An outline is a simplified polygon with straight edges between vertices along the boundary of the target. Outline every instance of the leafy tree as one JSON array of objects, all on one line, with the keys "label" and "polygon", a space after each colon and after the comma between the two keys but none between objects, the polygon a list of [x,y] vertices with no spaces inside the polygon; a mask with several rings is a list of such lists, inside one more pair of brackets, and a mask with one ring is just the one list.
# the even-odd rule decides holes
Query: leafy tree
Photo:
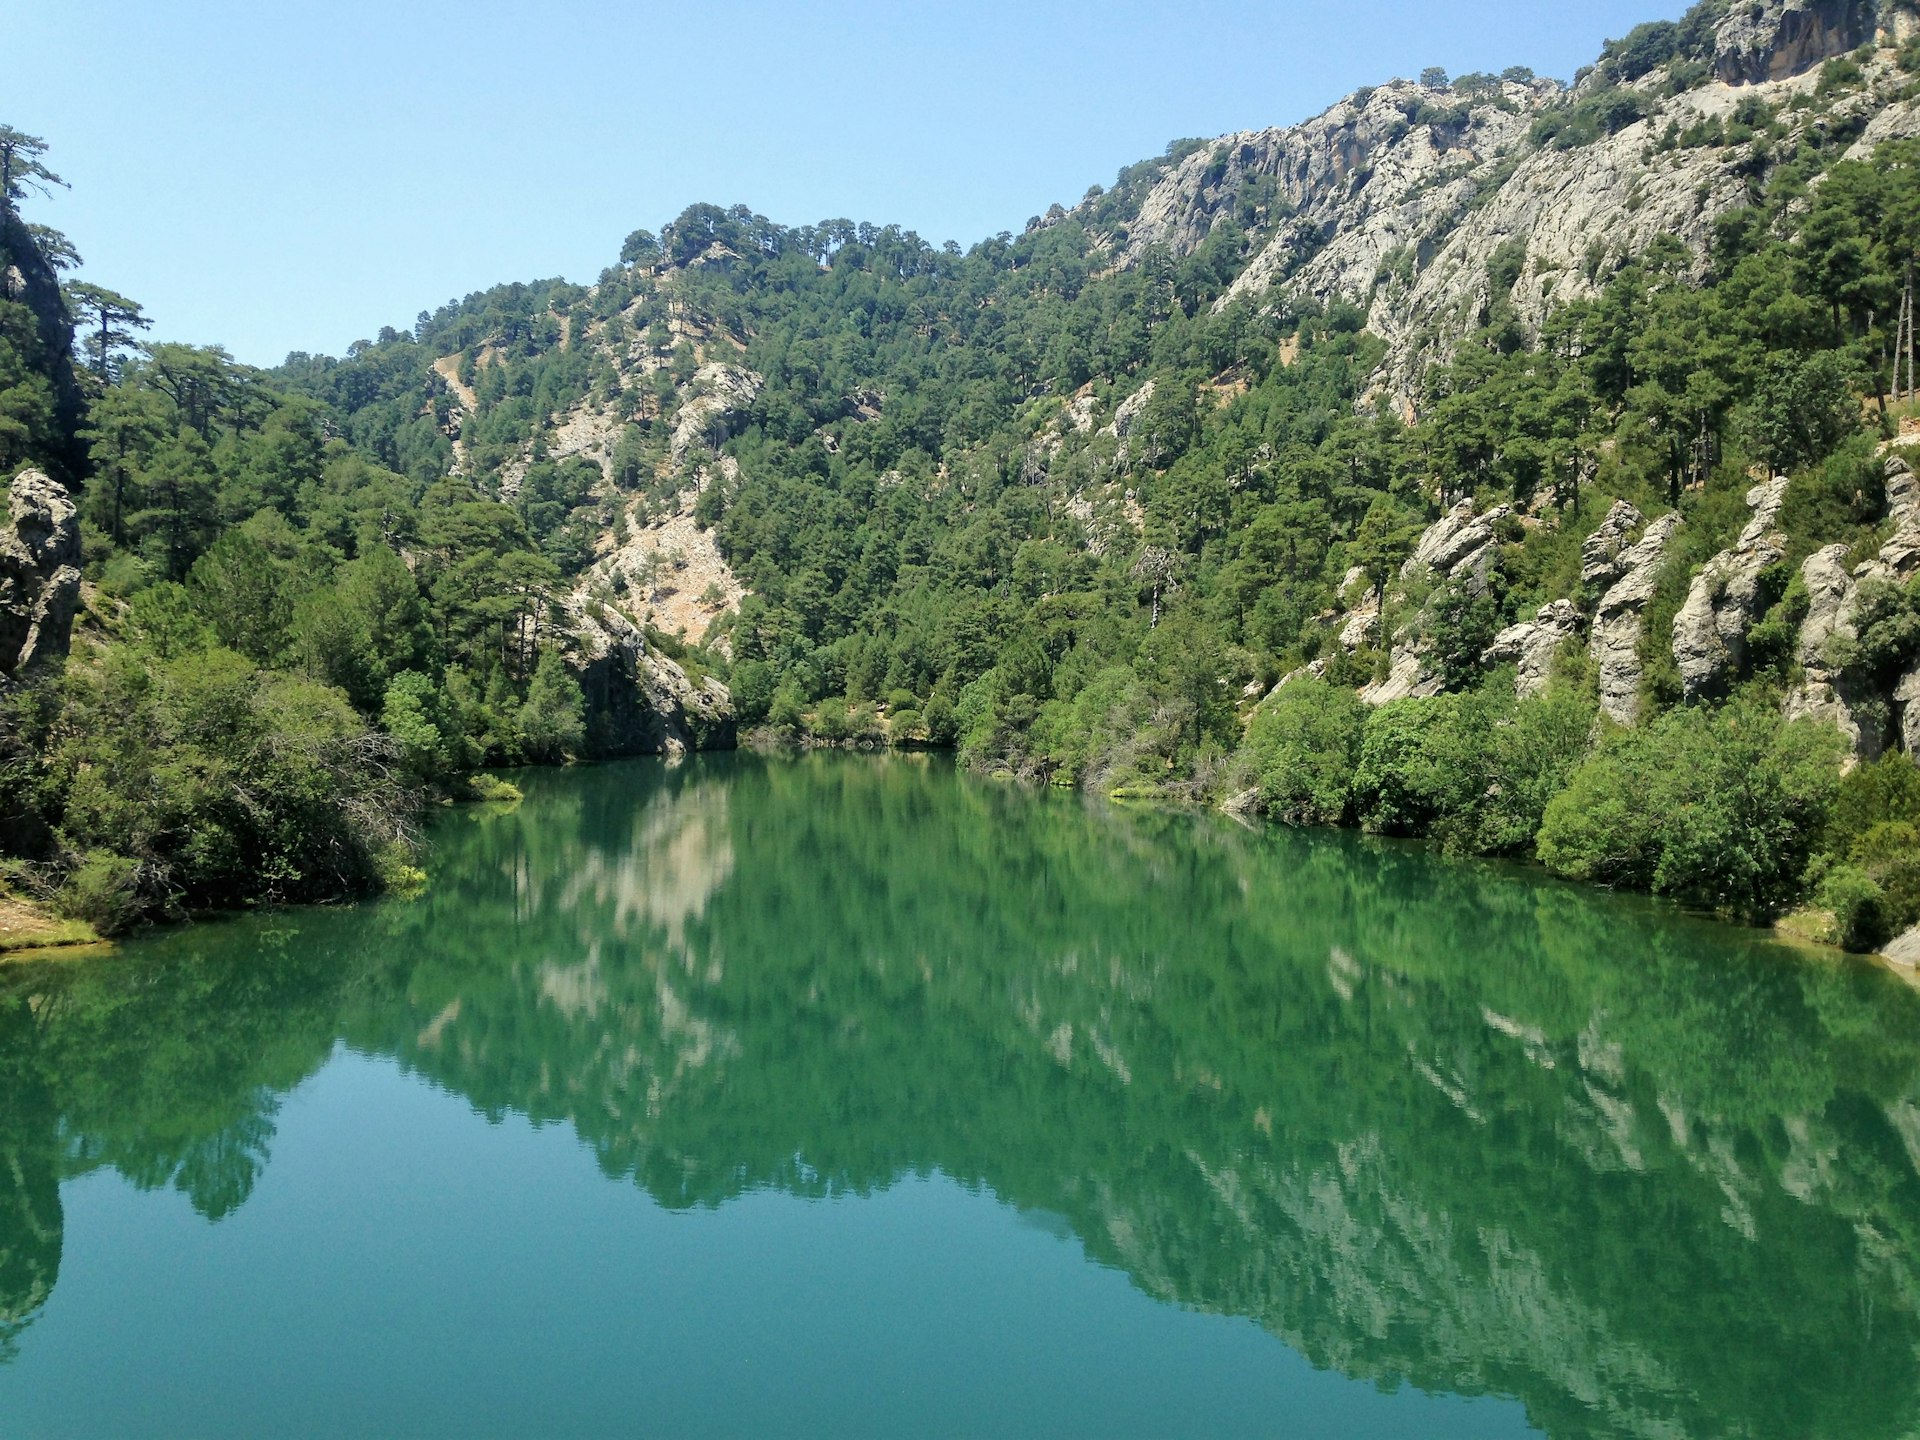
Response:
[{"label": "leafy tree", "polygon": [[1838,793],[1840,739],[1834,730],[1805,721],[1785,722],[1770,708],[1748,698],[1707,717],[1692,711],[1671,711],[1641,730],[1620,732],[1606,740],[1547,807],[1539,839],[1540,859],[1570,877],[1631,886],[1744,915],[1766,917],[1791,903]]},{"label": "leafy tree", "polygon": [[135,345],[135,331],[149,329],[153,321],[144,315],[140,305],[115,291],[86,282],[74,281],[62,287],[69,307],[82,319],[89,333],[84,343],[95,377],[104,383],[118,374],[117,356]]}]

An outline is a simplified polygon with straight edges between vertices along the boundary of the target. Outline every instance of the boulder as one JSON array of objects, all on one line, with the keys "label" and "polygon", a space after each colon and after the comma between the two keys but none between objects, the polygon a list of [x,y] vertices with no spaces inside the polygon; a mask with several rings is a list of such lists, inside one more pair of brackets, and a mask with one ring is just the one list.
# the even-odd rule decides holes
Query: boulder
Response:
[{"label": "boulder", "polygon": [[8,525],[0,534],[0,680],[22,672],[39,659],[67,654],[80,593],[80,541],[76,507],[64,487],[39,470],[27,470],[13,478],[9,488]]},{"label": "boulder", "polygon": [[1639,653],[1644,627],[1644,612],[1654,595],[1667,546],[1682,520],[1677,511],[1650,522],[1638,542],[1618,552],[1614,566],[1617,577],[1596,604],[1589,647],[1598,671],[1600,704],[1604,713],[1621,725],[1635,724],[1639,713],[1639,693],[1643,669]]},{"label": "boulder", "polygon": [[1785,556],[1787,540],[1776,525],[1788,484],[1786,477],[1776,477],[1754,486],[1745,497],[1754,514],[1733,547],[1714,556],[1694,579],[1686,601],[1673,621],[1673,652],[1687,700],[1722,693],[1745,661],[1747,632],[1759,617],[1761,574]]},{"label": "boulder", "polygon": [[1555,658],[1565,642],[1580,635],[1584,618],[1572,601],[1562,599],[1541,607],[1533,620],[1516,624],[1497,635],[1482,657],[1482,663],[1489,667],[1511,663],[1516,665],[1516,692],[1521,699],[1539,693],[1548,684]]}]

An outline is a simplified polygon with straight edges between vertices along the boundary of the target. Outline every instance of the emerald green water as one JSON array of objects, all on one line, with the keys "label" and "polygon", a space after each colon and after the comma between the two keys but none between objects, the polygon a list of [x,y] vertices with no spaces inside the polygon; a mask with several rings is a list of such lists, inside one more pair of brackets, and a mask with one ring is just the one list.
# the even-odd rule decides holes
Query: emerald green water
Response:
[{"label": "emerald green water", "polygon": [[1341,836],[1247,831],[1215,817],[1124,811],[967,779],[943,763],[830,756],[780,762],[728,756],[533,775],[516,810],[451,813],[437,826],[432,888],[417,901],[262,916],[160,934],[103,959],[0,968],[0,1435],[733,1435],[1896,1436],[1920,1427],[1920,995],[1878,969],[1807,957],[1671,910]]}]

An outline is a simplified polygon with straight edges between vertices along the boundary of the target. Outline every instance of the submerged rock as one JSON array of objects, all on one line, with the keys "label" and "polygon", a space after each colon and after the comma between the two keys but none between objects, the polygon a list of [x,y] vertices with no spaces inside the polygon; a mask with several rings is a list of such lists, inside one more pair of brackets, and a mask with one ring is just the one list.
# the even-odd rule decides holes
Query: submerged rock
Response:
[{"label": "submerged rock", "polygon": [[9,525],[0,535],[0,680],[25,670],[37,660],[67,654],[80,593],[80,540],[76,508],[65,487],[39,470],[27,470],[14,477],[9,488]]}]

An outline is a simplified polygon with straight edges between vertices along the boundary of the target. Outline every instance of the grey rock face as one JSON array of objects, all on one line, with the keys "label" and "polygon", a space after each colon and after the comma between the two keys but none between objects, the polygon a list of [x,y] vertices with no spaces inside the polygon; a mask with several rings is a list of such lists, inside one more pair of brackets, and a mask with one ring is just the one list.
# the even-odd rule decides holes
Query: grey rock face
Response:
[{"label": "grey rock face", "polygon": [[1620,555],[1627,548],[1630,535],[1641,526],[1644,518],[1637,508],[1625,500],[1616,500],[1601,524],[1582,544],[1582,585],[1592,592],[1602,592],[1621,577]]},{"label": "grey rock face", "polygon": [[80,590],[78,513],[65,487],[38,470],[28,470],[15,477],[10,486],[8,528],[0,534],[0,680],[19,673],[41,658],[67,654]]},{"label": "grey rock face", "polygon": [[[1464,500],[1426,530],[1400,573],[1406,580],[1429,572],[1437,581],[1456,586],[1475,596],[1484,592],[1498,555],[1498,526],[1513,512],[1504,504],[1476,516],[1472,502]],[[1430,668],[1431,645],[1420,632],[1427,617],[1425,611],[1394,634],[1389,676],[1362,689],[1362,699],[1376,705],[1403,698],[1427,698],[1443,692],[1444,680]]]},{"label": "grey rock face", "polygon": [[[1252,225],[1256,254],[1219,304],[1276,293],[1367,306],[1369,330],[1388,342],[1378,392],[1405,406],[1416,399],[1425,367],[1449,354],[1490,299],[1488,263],[1504,243],[1524,241],[1527,260],[1509,298],[1521,323],[1535,333],[1555,307],[1595,293],[1588,257],[1597,245],[1619,256],[1640,253],[1658,237],[1677,238],[1692,252],[1700,275],[1718,217],[1749,202],[1741,152],[1702,145],[1671,153],[1649,167],[1643,151],[1665,129],[1727,120],[1753,94],[1780,108],[1794,143],[1830,118],[1787,103],[1808,88],[1803,72],[1874,37],[1874,0],[1736,0],[1718,29],[1718,77],[1674,95],[1643,83],[1648,118],[1570,150],[1528,141],[1530,125],[1567,93],[1551,82],[1505,85],[1497,95],[1437,92],[1403,81],[1363,90],[1300,125],[1226,135],[1167,168],[1114,248],[1119,264],[1136,264],[1156,245],[1182,257],[1237,211],[1248,182],[1271,182],[1278,190],[1272,210]],[[1860,144],[1920,132],[1920,101],[1862,93],[1834,102],[1863,125]],[[1447,120],[1413,125],[1422,108],[1444,106]],[[1893,34],[1908,17],[1888,5],[1884,18]]]},{"label": "grey rock face", "polygon": [[1127,438],[1137,420],[1151,401],[1156,391],[1156,381],[1150,380],[1118,404],[1114,420],[1104,431],[1123,440]]},{"label": "grey rock face", "polygon": [[1598,671],[1600,701],[1603,712],[1618,723],[1632,726],[1639,715],[1639,692],[1643,670],[1638,652],[1644,629],[1644,613],[1655,592],[1667,546],[1682,520],[1676,511],[1649,523],[1639,542],[1619,552],[1615,560],[1616,578],[1596,605],[1589,647]]},{"label": "grey rock face", "polygon": [[1351,655],[1373,639],[1377,630],[1380,616],[1380,606],[1378,596],[1370,591],[1351,612],[1338,637],[1339,644]]},{"label": "grey rock face", "polygon": [[1833,724],[1847,739],[1854,752],[1867,760],[1877,757],[1884,748],[1885,737],[1863,703],[1865,698],[1833,659],[1833,642],[1838,638],[1852,639],[1855,634],[1855,618],[1858,596],[1857,583],[1844,566],[1848,547],[1834,544],[1813,553],[1800,569],[1811,602],[1797,641],[1797,659],[1803,670],[1803,682],[1788,695],[1784,713],[1788,719],[1806,718]]},{"label": "grey rock face", "polygon": [[1920,571],[1920,481],[1903,458],[1889,457],[1885,467],[1887,510],[1894,529],[1879,553],[1877,567],[1891,580],[1905,581]]},{"label": "grey rock face", "polygon": [[1428,569],[1445,578],[1467,580],[1482,587],[1495,555],[1498,525],[1512,513],[1511,506],[1499,505],[1481,515],[1476,515],[1472,500],[1462,501],[1423,534],[1414,552],[1402,567],[1402,576],[1410,578]]},{"label": "grey rock face", "polygon": [[1554,660],[1564,643],[1580,635],[1584,618],[1572,601],[1562,599],[1541,607],[1534,620],[1514,625],[1498,634],[1482,657],[1482,663],[1490,667],[1511,663],[1517,665],[1516,692],[1521,699],[1538,693],[1547,686]]},{"label": "grey rock face", "polygon": [[586,700],[589,745],[600,757],[645,754],[679,755],[695,749],[731,748],[736,736],[729,692],[721,681],[710,677],[697,687],[676,663],[648,647],[643,633],[619,612],[575,598],[572,616],[575,650],[570,659]]},{"label": "grey rock face", "polygon": [[1385,679],[1374,682],[1361,690],[1361,697],[1367,704],[1382,705],[1404,698],[1430,698],[1442,693],[1444,686],[1443,679],[1429,668],[1429,653],[1425,647],[1413,644],[1395,644],[1390,671]]},{"label": "grey rock face", "polygon": [[1754,513],[1734,546],[1714,556],[1694,579],[1687,599],[1673,623],[1673,652],[1687,699],[1721,693],[1745,660],[1747,632],[1758,617],[1760,574],[1785,556],[1786,538],[1777,528],[1777,518],[1789,483],[1783,476],[1753,486],[1746,498]]},{"label": "grey rock face", "polygon": [[711,362],[697,370],[692,384],[697,394],[683,405],[670,440],[673,464],[680,467],[696,445],[705,444],[715,448],[727,438],[733,423],[753,405],[765,383],[759,374],[739,367]]},{"label": "grey rock face", "polygon": [[1128,463],[1131,451],[1130,439],[1137,423],[1156,393],[1157,382],[1150,379],[1134,393],[1118,404],[1113,421],[1100,432],[1114,436],[1118,439],[1117,460],[1123,467]]},{"label": "grey rock face", "polygon": [[1893,699],[1898,713],[1902,747],[1909,755],[1920,756],[1920,704],[1914,703],[1920,700],[1920,668],[1903,677],[1894,690]]},{"label": "grey rock face", "polygon": [[1875,36],[1877,7],[1873,0],[1745,0],[1734,5],[1715,31],[1715,71],[1722,82],[1738,85],[1762,83],[1794,76],[1825,60],[1849,52]]},{"label": "grey rock face", "polygon": [[1907,931],[1882,948],[1881,956],[1895,965],[1907,970],[1920,969],[1920,926]]}]

